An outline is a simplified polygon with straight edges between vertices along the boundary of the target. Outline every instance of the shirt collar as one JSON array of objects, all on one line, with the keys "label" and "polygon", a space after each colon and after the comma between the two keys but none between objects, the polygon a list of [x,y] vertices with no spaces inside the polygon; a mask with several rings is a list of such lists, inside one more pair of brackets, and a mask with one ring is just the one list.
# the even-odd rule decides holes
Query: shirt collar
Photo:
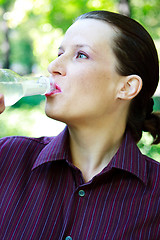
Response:
[{"label": "shirt collar", "polygon": [[38,156],[32,168],[32,170],[41,165],[45,163],[54,161],[59,160],[65,160],[70,161],[69,146],[68,128],[66,126],[65,128],[58,136],[51,138],[51,140],[42,150]]},{"label": "shirt collar", "polygon": [[117,152],[112,159],[109,165],[111,166],[108,166],[112,168],[112,167],[116,168],[129,172],[134,175],[136,176],[143,181],[144,184],[147,184],[147,164],[145,158],[145,157],[140,151],[132,137],[129,131],[126,132],[123,142],[122,143],[122,144]]},{"label": "shirt collar", "polygon": [[[129,131],[127,131],[125,135],[124,139],[119,149],[112,159],[107,168],[109,167],[112,168],[116,168],[129,172],[134,175],[138,177],[140,179],[146,184],[147,183],[147,179],[146,162],[145,158],[142,154],[138,148]],[[68,129],[66,126],[65,128],[58,136],[54,137],[53,138],[42,150],[38,156],[32,168],[32,170],[41,165],[48,162],[52,162],[58,160],[64,160],[71,163],[71,159],[69,147],[69,134]]]}]

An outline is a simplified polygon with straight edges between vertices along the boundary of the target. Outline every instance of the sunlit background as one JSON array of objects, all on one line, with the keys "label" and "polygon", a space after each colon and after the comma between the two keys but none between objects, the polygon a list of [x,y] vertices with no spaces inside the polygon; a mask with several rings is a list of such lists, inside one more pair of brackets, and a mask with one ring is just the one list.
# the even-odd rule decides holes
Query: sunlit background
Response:
[{"label": "sunlit background", "polygon": [[[13,70],[22,75],[47,75],[47,66],[57,55],[57,50],[65,31],[72,23],[75,18],[81,14],[88,11],[100,9],[119,12],[132,17],[141,23],[150,33],[153,38],[160,57],[160,0],[106,0],[32,0],[0,0],[0,68],[8,68]],[[46,135],[51,136],[56,135],[64,128],[64,124],[48,118],[44,113],[45,97],[43,96],[25,97],[12,107],[7,108],[0,118],[0,137],[8,135],[22,135],[34,137],[38,137]],[[142,152],[160,161],[160,144],[157,146],[150,146],[152,139],[149,134],[144,133],[139,146]],[[155,105],[154,106],[154,111],[160,111],[160,88],[159,86],[154,98]]]}]

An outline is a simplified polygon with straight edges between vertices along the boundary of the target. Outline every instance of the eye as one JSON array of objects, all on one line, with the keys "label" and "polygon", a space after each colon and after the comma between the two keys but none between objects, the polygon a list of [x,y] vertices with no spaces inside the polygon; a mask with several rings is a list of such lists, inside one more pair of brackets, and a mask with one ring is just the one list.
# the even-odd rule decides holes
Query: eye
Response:
[{"label": "eye", "polygon": [[58,53],[58,57],[59,57],[64,53],[60,52],[62,53]]},{"label": "eye", "polygon": [[60,57],[64,52],[64,50],[60,48],[58,50],[58,57]]},{"label": "eye", "polygon": [[88,55],[84,53],[80,52],[78,52],[76,58],[83,59],[88,59]]}]

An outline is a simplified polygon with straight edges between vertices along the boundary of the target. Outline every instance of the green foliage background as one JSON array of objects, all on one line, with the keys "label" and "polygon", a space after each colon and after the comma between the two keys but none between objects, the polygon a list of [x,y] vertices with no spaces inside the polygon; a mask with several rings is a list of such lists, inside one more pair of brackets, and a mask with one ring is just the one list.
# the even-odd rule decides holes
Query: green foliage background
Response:
[{"label": "green foliage background", "polygon": [[[120,0],[56,0],[0,0],[0,28],[1,32],[0,37],[0,67],[4,68],[7,63],[9,68],[10,68],[22,75],[29,74],[38,75],[47,74],[47,66],[57,55],[57,49],[65,31],[72,23],[75,18],[81,14],[88,11],[100,9],[118,12],[118,8]],[[53,120],[47,118],[44,113],[44,97],[40,96],[36,96],[37,97],[24,98],[15,105],[9,108],[1,115],[0,122],[0,137],[8,135],[21,135],[38,137],[44,135],[56,135],[64,126],[64,125]],[[131,16],[142,24],[150,33],[154,40],[160,54],[160,0],[130,0]],[[157,146],[151,146],[150,144],[152,140],[148,134],[144,133],[139,146],[142,152],[160,161],[160,144]],[[155,103],[154,107],[156,111],[160,111],[160,101],[158,96],[154,98]]]}]

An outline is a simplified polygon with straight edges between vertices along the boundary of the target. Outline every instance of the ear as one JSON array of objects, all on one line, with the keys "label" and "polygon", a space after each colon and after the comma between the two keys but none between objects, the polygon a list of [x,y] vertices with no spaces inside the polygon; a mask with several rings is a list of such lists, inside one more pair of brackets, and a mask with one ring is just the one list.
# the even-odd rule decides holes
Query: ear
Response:
[{"label": "ear", "polygon": [[121,82],[120,87],[118,93],[118,95],[117,95],[119,99],[129,100],[132,99],[137,96],[140,91],[142,87],[142,79],[137,75],[130,75],[122,78],[124,79]]}]

